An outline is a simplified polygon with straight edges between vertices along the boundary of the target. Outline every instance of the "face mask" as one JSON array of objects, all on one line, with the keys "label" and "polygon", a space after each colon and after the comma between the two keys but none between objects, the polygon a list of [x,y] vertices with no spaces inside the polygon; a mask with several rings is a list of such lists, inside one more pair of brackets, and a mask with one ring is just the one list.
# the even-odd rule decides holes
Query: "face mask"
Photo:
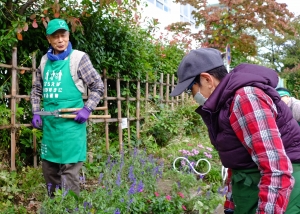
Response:
[{"label": "face mask", "polygon": [[200,93],[200,89],[199,92],[196,93],[194,97],[194,100],[201,106],[203,106],[207,99],[208,98],[206,98]]}]

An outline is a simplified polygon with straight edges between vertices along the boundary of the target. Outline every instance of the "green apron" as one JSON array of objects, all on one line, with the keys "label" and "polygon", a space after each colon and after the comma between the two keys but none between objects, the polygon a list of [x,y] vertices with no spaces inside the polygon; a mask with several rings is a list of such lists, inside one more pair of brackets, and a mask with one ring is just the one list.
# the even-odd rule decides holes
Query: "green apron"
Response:
[{"label": "green apron", "polygon": [[[255,214],[258,206],[258,195],[259,191],[258,186],[261,176],[259,171],[256,167],[256,169],[236,170],[232,170],[232,194],[235,206],[234,214]],[[293,164],[293,176],[295,180],[295,184],[290,196],[289,203],[285,214],[293,214],[300,213],[300,163],[296,164]]]},{"label": "green apron", "polygon": [[[62,118],[51,116],[43,116],[43,136],[41,148],[41,158],[51,162],[64,164],[71,163],[75,163],[86,160],[86,123],[80,124],[71,119]],[[45,111],[52,111],[64,108],[80,108],[84,106],[81,93],[80,92],[75,85],[70,73],[70,58],[69,56],[67,60],[51,61],[47,59],[43,75],[43,105]]]}]

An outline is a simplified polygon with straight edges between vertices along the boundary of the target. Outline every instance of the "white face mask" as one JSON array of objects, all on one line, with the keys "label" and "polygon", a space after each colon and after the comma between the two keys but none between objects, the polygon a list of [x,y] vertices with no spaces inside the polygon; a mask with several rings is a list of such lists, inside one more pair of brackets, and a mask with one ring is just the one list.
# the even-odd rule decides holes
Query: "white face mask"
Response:
[{"label": "white face mask", "polygon": [[205,98],[201,93],[199,88],[199,92],[196,93],[194,97],[194,100],[201,106],[203,106],[207,99],[208,98]]}]

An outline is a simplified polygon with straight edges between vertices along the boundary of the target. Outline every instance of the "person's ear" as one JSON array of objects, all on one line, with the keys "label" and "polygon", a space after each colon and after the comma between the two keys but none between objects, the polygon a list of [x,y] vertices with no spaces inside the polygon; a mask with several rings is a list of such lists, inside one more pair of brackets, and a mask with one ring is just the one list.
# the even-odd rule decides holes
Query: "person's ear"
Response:
[{"label": "person's ear", "polygon": [[50,39],[50,37],[48,36],[46,36],[48,43],[51,44]]},{"label": "person's ear", "polygon": [[209,88],[213,88],[214,86],[214,80],[210,74],[206,73],[202,73],[201,72],[200,77],[201,84],[205,85]]}]

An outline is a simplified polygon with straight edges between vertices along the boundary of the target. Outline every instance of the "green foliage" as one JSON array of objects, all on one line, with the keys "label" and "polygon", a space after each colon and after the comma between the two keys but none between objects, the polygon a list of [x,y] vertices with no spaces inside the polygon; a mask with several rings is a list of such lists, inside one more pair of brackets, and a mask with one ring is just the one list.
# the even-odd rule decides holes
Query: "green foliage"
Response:
[{"label": "green foliage", "polygon": [[281,73],[280,74],[281,77],[285,79],[285,83],[287,88],[291,91],[292,95],[298,99],[300,99],[300,67],[299,65],[294,68],[290,70],[286,70],[285,72]]},{"label": "green foliage", "polygon": [[12,172],[10,173],[6,171],[1,171],[0,174],[1,192],[0,194],[1,198],[6,199],[13,200],[18,194],[21,190],[20,189],[17,185],[17,174],[16,172]]},{"label": "green foliage", "polygon": [[164,105],[159,105],[157,109],[151,110],[146,117],[145,121],[143,125],[142,134],[145,141],[144,144],[148,145],[152,143],[155,143],[160,146],[165,146],[169,144],[171,138],[175,136],[180,139],[184,136],[188,135],[193,136],[199,136],[206,132],[206,129],[202,120],[198,114],[193,111],[198,107],[191,101],[187,101],[186,105],[177,107],[173,110],[169,109]]},{"label": "green foliage", "polygon": [[197,210],[199,214],[208,213],[214,213],[214,209],[215,210],[217,205],[219,204],[223,204],[224,203],[224,199],[221,194],[215,193],[209,193],[211,194],[207,194],[207,196],[202,198],[202,199],[195,202],[194,206],[194,210]]},{"label": "green foliage", "polygon": [[3,170],[1,170],[0,175],[0,199],[1,197],[0,203],[0,207],[7,209],[10,205],[16,204],[20,201],[24,200],[25,202],[29,198],[34,198],[38,200],[42,200],[44,193],[45,195],[45,190],[42,184],[43,180],[42,174],[40,168],[22,168],[22,171],[18,172],[14,171],[10,172]]}]

